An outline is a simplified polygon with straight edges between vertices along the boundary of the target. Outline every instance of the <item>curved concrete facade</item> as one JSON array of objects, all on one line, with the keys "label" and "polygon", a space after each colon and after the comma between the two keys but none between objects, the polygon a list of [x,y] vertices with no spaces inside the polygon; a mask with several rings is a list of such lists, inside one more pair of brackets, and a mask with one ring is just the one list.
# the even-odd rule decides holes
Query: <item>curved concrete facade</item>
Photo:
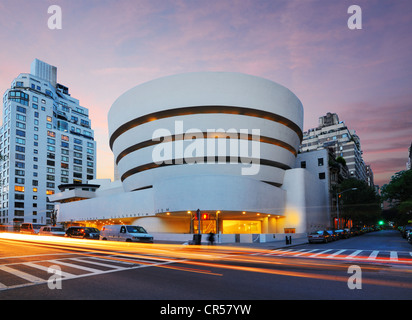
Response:
[{"label": "curved concrete facade", "polygon": [[[170,187],[174,184],[173,178],[189,177],[183,185],[192,183],[195,175],[248,176],[244,187],[252,179],[278,187],[282,185],[284,171],[293,167],[302,136],[303,116],[303,107],[298,98],[285,87],[268,80],[244,74],[220,72],[203,72],[176,75],[157,79],[132,88],[116,100],[108,114],[110,145],[114,153],[119,175],[127,192],[149,187],[156,188],[156,184],[165,180],[170,181]],[[260,170],[252,170],[252,163],[256,167]]]},{"label": "curved concrete facade", "polygon": [[[202,72],[170,76],[151,81],[132,88],[117,99],[112,106],[108,115],[110,146],[114,154],[119,180],[100,186],[95,197],[83,201],[62,203],[59,208],[60,220],[98,226],[114,223],[127,223],[141,225],[151,232],[170,233],[206,233],[210,232],[235,234],[242,233],[303,233],[308,229],[326,225],[328,217],[323,183],[303,169],[295,169],[298,150],[302,138],[303,108],[299,99],[285,87],[268,80],[244,74],[220,72]],[[202,214],[201,221],[196,217],[197,208]]]}]

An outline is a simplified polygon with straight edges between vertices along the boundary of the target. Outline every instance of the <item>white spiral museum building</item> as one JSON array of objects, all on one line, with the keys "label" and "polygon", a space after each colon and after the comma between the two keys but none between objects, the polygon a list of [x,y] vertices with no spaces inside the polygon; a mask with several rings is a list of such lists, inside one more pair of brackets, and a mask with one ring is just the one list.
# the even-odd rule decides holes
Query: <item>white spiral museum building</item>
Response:
[{"label": "white spiral museum building", "polygon": [[[136,86],[119,97],[113,104],[108,114],[109,134],[109,143],[114,155],[116,182],[94,180],[90,183],[101,186],[82,201],[65,203],[74,196],[63,192],[54,196],[52,200],[61,202],[58,217],[59,221],[100,224],[118,222],[143,225],[151,232],[184,233],[196,233],[200,225],[202,233],[215,232],[223,234],[305,232],[311,226],[327,225],[328,215],[324,187],[304,169],[294,169],[303,129],[303,107],[299,99],[288,89],[274,82],[257,77],[238,73],[218,72],[201,72],[175,75],[158,79]],[[202,214],[200,224],[195,213],[198,208]]]}]

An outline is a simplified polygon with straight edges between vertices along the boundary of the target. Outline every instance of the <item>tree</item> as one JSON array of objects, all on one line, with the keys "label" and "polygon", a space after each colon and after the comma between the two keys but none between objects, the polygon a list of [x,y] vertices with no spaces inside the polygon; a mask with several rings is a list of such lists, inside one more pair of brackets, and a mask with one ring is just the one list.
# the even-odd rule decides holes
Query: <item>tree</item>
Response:
[{"label": "tree", "polygon": [[374,225],[379,220],[381,213],[380,198],[373,187],[369,187],[365,181],[352,178],[343,181],[338,187],[337,193],[355,188],[357,190],[342,193],[338,199],[340,207],[340,217],[345,219],[346,224],[348,220],[352,220],[354,225]]},{"label": "tree", "polygon": [[383,186],[381,190],[381,195],[383,200],[388,202],[391,208],[396,209],[398,213],[397,219],[399,223],[406,223],[408,219],[412,219],[412,169],[398,172],[393,176],[391,177],[391,181]]}]

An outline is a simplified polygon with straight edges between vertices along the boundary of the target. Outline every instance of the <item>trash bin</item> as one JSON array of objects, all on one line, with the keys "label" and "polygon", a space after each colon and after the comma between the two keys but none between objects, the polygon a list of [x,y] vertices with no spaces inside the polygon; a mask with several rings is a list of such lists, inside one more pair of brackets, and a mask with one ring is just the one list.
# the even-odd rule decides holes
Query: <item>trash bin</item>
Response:
[{"label": "trash bin", "polygon": [[196,245],[200,245],[201,243],[201,234],[194,234],[193,237],[193,244]]}]

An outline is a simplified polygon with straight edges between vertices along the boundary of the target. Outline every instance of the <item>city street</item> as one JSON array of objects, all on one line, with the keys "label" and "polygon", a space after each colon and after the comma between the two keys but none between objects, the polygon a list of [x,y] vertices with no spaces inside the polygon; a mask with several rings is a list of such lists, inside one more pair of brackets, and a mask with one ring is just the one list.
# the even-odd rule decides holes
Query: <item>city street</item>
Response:
[{"label": "city street", "polygon": [[[285,299],[289,300],[314,299],[390,299],[403,300],[412,298],[412,246],[403,239],[397,231],[379,231],[326,244],[308,244],[281,249],[271,250],[268,243],[265,248],[229,246],[184,246],[180,245],[123,243],[34,236],[4,238],[4,234],[0,236],[0,299],[81,299],[194,300],[268,300]],[[355,271],[348,272],[351,266],[361,270],[360,287],[351,289],[348,281]],[[60,274],[52,274],[49,266],[59,266]],[[54,282],[55,288],[51,289],[51,276],[62,276]]]}]

